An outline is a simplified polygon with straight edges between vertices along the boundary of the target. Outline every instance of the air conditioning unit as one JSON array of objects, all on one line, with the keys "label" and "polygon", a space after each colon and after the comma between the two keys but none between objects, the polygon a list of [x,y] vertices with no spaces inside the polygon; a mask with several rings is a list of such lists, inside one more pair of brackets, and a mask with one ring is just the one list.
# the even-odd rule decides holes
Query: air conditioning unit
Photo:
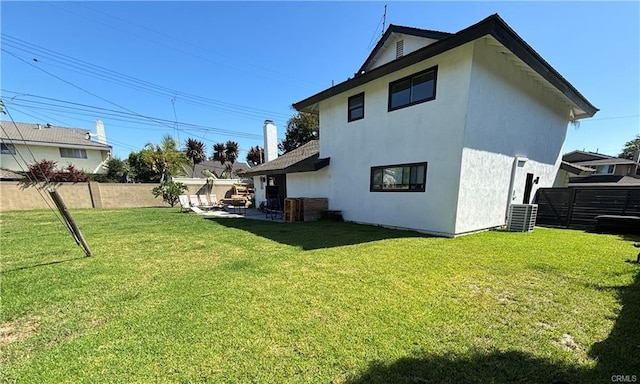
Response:
[{"label": "air conditioning unit", "polygon": [[538,208],[537,204],[511,204],[509,208],[507,223],[507,230],[517,232],[531,232],[534,228],[536,220]]}]

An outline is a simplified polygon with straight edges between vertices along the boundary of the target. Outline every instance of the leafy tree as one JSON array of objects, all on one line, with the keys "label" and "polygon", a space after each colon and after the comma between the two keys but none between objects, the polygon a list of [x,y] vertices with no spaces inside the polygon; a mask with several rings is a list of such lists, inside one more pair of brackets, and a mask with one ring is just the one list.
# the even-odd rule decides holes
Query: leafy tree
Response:
[{"label": "leafy tree", "polygon": [[179,195],[183,194],[187,190],[187,186],[183,183],[170,181],[164,181],[157,187],[153,188],[152,192],[155,198],[162,196],[163,200],[172,206],[173,208],[179,200]]},{"label": "leafy tree", "polygon": [[169,135],[165,135],[159,145],[151,143],[148,143],[141,152],[143,160],[155,171],[160,175],[160,183],[164,182],[168,176],[174,176],[179,174],[189,162],[184,152],[179,150],[178,147],[177,141]]},{"label": "leafy tree", "polygon": [[105,176],[105,182],[118,183],[122,182],[126,182],[126,178],[130,171],[127,168],[127,161],[116,157],[111,157],[107,162],[107,173]]},{"label": "leafy tree", "polygon": [[251,164],[252,166],[262,164],[264,159],[264,149],[263,149],[258,146],[254,146],[256,147],[251,147],[247,154],[246,159],[247,163]]},{"label": "leafy tree", "polygon": [[193,163],[192,178],[195,174],[195,168],[196,164],[203,162],[206,158],[205,149],[205,144],[199,141],[190,138],[185,142],[186,148],[186,157]]},{"label": "leafy tree", "polygon": [[144,158],[143,155],[143,151],[137,152],[131,152],[127,160],[132,177],[138,182],[157,182],[160,180],[160,176]]},{"label": "leafy tree", "polygon": [[640,150],[640,135],[636,135],[636,137],[632,140],[626,143],[625,144],[622,151],[618,156],[618,157],[628,159],[632,159],[635,151]]},{"label": "leafy tree", "polygon": [[284,140],[277,145],[282,155],[307,143],[312,140],[319,138],[319,119],[318,115],[303,112],[299,112],[298,114],[291,117],[287,122],[286,135]]}]

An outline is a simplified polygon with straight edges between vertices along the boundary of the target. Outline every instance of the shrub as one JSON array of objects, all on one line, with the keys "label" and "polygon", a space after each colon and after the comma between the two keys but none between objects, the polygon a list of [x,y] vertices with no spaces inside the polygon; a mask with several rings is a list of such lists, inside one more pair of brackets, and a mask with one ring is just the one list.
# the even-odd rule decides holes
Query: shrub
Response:
[{"label": "shrub", "polygon": [[172,206],[173,208],[179,199],[179,195],[183,194],[186,191],[187,187],[184,183],[169,181],[165,181],[160,185],[154,188],[153,188],[152,192],[155,198],[162,196],[163,200]]}]

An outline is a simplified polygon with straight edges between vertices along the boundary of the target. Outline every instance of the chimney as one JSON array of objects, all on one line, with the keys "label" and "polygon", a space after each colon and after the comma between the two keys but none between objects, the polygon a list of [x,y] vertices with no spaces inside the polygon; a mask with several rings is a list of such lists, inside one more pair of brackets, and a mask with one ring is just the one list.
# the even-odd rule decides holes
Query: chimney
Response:
[{"label": "chimney", "polygon": [[104,126],[102,121],[100,120],[96,120],[96,127],[97,141],[102,144],[107,144]]},{"label": "chimney", "polygon": [[264,136],[264,145],[265,163],[275,159],[278,157],[277,134],[277,128],[271,120],[265,120],[263,128]]},{"label": "chimney", "polygon": [[40,130],[42,129],[42,127],[40,123],[37,123],[37,129]]},{"label": "chimney", "polygon": [[637,163],[640,162],[640,148],[639,150],[635,150],[632,157],[632,160]]}]

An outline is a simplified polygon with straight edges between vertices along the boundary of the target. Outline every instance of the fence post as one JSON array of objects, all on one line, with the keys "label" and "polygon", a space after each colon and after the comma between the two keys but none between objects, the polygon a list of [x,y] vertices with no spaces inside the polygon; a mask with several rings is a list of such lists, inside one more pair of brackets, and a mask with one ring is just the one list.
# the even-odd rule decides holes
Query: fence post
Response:
[{"label": "fence post", "polygon": [[571,188],[571,193],[570,197],[569,206],[567,214],[566,225],[564,227],[569,228],[571,221],[575,202],[575,198],[577,193],[577,189],[575,188]]}]

